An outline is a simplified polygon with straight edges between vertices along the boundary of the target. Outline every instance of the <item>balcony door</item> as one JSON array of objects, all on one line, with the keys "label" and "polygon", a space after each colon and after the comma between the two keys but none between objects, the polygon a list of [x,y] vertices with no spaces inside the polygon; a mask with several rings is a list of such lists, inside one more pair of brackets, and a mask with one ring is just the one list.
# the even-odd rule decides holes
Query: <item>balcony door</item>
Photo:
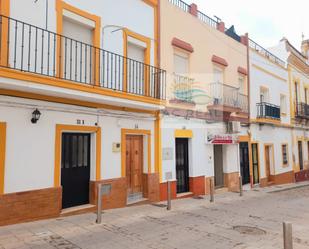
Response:
[{"label": "balcony door", "polygon": [[93,43],[94,27],[88,26],[74,19],[64,16],[63,19],[63,29],[62,31],[63,37],[61,37],[61,67],[60,69],[61,75],[64,79],[78,82],[88,84],[94,84],[94,55]]},{"label": "balcony door", "polygon": [[128,92],[140,95],[144,95],[145,91],[145,85],[146,71],[147,69],[145,65],[144,66],[145,61],[146,45],[143,44],[145,43],[130,42],[129,40],[127,47],[127,58],[128,56],[127,65],[127,88]]},{"label": "balcony door", "polygon": [[174,53],[174,73],[173,98],[181,101],[190,102],[192,101],[192,95],[191,93],[192,83],[189,77],[189,55],[185,53],[179,52],[181,51],[175,50]]},{"label": "balcony door", "polygon": [[225,97],[223,82],[224,84],[224,71],[223,69],[218,67],[214,67],[213,72],[214,82],[211,90],[214,100],[214,104],[224,104],[224,95]]},{"label": "balcony door", "polygon": [[261,87],[260,90],[260,103],[266,102],[267,104],[269,101],[269,89],[264,87]]}]

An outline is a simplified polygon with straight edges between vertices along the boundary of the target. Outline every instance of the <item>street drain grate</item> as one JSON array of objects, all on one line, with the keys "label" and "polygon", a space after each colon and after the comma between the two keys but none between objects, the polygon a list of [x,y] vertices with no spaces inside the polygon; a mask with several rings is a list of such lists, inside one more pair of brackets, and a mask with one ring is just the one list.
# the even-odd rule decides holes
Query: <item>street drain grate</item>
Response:
[{"label": "street drain grate", "polygon": [[191,198],[195,199],[200,200],[205,198],[201,196],[195,196]]},{"label": "street drain grate", "polygon": [[262,235],[266,234],[266,231],[256,227],[246,226],[233,226],[233,230],[237,231],[242,234],[251,235]]}]

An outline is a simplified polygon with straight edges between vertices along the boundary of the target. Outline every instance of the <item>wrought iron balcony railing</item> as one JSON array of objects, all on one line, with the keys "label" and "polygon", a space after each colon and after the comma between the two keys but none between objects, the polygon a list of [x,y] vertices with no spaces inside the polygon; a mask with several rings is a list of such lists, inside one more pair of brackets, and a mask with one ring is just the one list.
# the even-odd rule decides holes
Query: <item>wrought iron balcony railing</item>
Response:
[{"label": "wrought iron balcony railing", "polygon": [[[218,25],[218,22],[204,13],[200,11],[197,11],[197,17],[198,19],[211,27],[216,29]],[[190,10],[191,6],[183,1],[181,0],[169,0],[169,2],[181,9],[185,12],[190,12]]]},{"label": "wrought iron balcony railing", "polygon": [[296,105],[296,117],[304,119],[309,119],[309,105],[305,103],[299,102]]},{"label": "wrought iron balcony railing", "polygon": [[245,113],[249,113],[249,103],[248,105],[249,100],[248,95],[240,93],[239,92],[238,99],[239,107],[240,107],[242,112]]},{"label": "wrought iron balcony railing", "polygon": [[211,95],[213,99],[213,104],[215,105],[219,105],[231,107],[240,108],[239,105],[239,88],[238,88],[218,82],[216,82],[210,84],[210,89]]},{"label": "wrought iron balcony railing", "polygon": [[70,38],[9,17],[0,16],[0,50],[1,66],[22,71],[61,79],[87,85],[91,85],[111,90],[144,96],[157,99],[165,99],[166,75],[166,71],[143,63]]},{"label": "wrought iron balcony railing", "polygon": [[279,106],[264,102],[260,102],[262,103],[257,103],[257,118],[262,118],[271,119],[280,120],[281,117],[280,108]]},{"label": "wrought iron balcony railing", "polygon": [[255,42],[251,39],[249,39],[249,47],[251,48],[263,56],[267,58],[273,62],[283,67],[285,67],[285,62],[261,46]]},{"label": "wrought iron balcony railing", "polygon": [[194,83],[194,79],[187,76],[176,74],[174,73],[173,75],[174,79],[172,92],[173,90],[174,99],[182,102],[193,103],[192,88],[192,84]]}]

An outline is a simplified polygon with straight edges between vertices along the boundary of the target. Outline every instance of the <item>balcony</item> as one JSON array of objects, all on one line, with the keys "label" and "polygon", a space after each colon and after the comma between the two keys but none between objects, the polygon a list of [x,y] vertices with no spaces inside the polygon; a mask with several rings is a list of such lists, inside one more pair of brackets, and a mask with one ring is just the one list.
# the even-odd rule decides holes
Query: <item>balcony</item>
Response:
[{"label": "balcony", "polygon": [[[102,94],[115,94],[115,92],[124,99],[129,98],[135,100],[149,99],[154,103],[160,103],[161,100],[165,100],[166,71],[102,49],[55,33],[5,16],[0,16],[0,43],[1,67],[20,71],[37,75],[46,76],[53,79],[71,83],[70,85],[79,85],[81,89],[99,89]],[[139,96],[143,98],[135,98]]]},{"label": "balcony", "polygon": [[296,118],[303,119],[309,119],[309,105],[305,103],[299,102],[296,105]]},{"label": "balcony", "polygon": [[[211,83],[210,86],[210,92],[213,100],[212,102],[208,107],[209,110],[221,111],[229,113],[236,112],[240,112],[241,110],[246,108],[245,106],[241,107],[242,104],[247,105],[248,101],[244,101],[244,103],[240,103],[240,97],[239,88],[238,88],[228,85],[221,83],[217,82],[215,83]],[[245,96],[244,94],[243,96],[241,96],[242,100],[244,100]]]},{"label": "balcony", "polygon": [[192,84],[194,83],[194,79],[187,76],[181,75],[174,73],[173,76],[172,94],[171,98],[169,102],[173,104],[183,104],[190,105],[194,106],[195,104],[193,100],[192,89]]},{"label": "balcony", "polygon": [[238,99],[239,106],[241,109],[241,113],[248,114],[249,112],[249,106],[248,104],[249,100],[248,95],[240,93],[239,92]]},{"label": "balcony", "polygon": [[260,102],[262,103],[257,103],[257,118],[260,119],[268,119],[275,120],[279,121],[281,117],[280,116],[280,108],[279,106],[264,102]]}]

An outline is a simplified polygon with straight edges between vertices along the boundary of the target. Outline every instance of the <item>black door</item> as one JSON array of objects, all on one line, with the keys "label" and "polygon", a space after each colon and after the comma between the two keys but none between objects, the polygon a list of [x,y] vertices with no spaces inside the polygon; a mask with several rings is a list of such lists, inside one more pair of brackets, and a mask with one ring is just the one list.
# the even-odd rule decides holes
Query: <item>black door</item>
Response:
[{"label": "black door", "polygon": [[298,150],[299,160],[299,164],[300,170],[303,170],[303,156],[302,145],[302,141],[298,141]]},{"label": "black door", "polygon": [[189,190],[189,179],[188,158],[188,139],[184,138],[176,138],[176,168],[177,188],[177,193],[181,193],[188,192]]},{"label": "black door", "polygon": [[252,144],[252,164],[253,170],[252,168],[253,172],[252,171],[253,175],[253,184],[258,184],[259,182],[259,164],[258,155],[259,157],[258,150],[258,144]]},{"label": "black door", "polygon": [[223,149],[222,145],[214,145],[214,169],[215,187],[217,188],[224,187],[224,182],[223,163]]},{"label": "black door", "polygon": [[243,184],[247,184],[250,183],[250,176],[249,161],[248,144],[247,142],[240,142],[239,146],[240,150],[240,164],[242,180]]},{"label": "black door", "polygon": [[62,208],[66,208],[90,203],[89,202],[89,192],[90,170],[90,134],[64,133],[62,136],[62,149],[61,172],[61,184],[63,189],[62,200]]}]

